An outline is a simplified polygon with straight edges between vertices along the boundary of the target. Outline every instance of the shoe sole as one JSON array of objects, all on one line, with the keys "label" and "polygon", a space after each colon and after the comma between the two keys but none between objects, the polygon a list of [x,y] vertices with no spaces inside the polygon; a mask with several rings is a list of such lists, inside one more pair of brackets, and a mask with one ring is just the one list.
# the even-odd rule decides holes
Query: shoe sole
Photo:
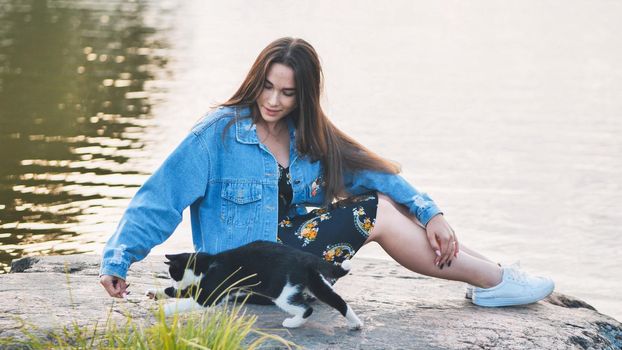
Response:
[{"label": "shoe sole", "polygon": [[472,302],[476,305],[486,307],[499,307],[510,306],[525,305],[534,303],[539,301],[549,296],[554,290],[554,286],[545,293],[538,297],[520,298],[497,298],[489,300],[477,300],[477,298],[472,299]]}]

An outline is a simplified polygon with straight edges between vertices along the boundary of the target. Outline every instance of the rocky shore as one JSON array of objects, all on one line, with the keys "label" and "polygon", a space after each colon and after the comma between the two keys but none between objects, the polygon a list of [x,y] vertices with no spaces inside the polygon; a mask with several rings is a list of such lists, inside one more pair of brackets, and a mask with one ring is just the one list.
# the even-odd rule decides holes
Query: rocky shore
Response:
[{"label": "rocky shore", "polygon": [[[598,312],[588,304],[569,296],[557,293],[543,301],[527,306],[489,309],[474,306],[464,296],[464,284],[436,279],[415,274],[392,262],[357,257],[353,262],[353,271],[337,283],[335,288],[350,304],[365,323],[363,331],[348,331],[344,319],[334,310],[317,301],[314,305],[314,313],[307,324],[300,329],[286,330],[280,326],[285,314],[274,306],[249,306],[248,311],[258,315],[258,327],[267,329],[308,349],[622,349],[622,324],[614,319]],[[20,327],[24,322],[35,325],[42,330],[57,329],[74,321],[80,324],[93,324],[97,321],[104,322],[112,309],[113,318],[122,320],[128,311],[134,319],[147,318],[154,302],[141,295],[146,289],[157,284],[168,285],[167,270],[162,256],[152,256],[132,266],[128,279],[132,299],[122,300],[109,298],[98,282],[99,257],[94,255],[72,255],[23,258],[12,262],[11,273],[0,275],[0,339],[21,336]]]}]

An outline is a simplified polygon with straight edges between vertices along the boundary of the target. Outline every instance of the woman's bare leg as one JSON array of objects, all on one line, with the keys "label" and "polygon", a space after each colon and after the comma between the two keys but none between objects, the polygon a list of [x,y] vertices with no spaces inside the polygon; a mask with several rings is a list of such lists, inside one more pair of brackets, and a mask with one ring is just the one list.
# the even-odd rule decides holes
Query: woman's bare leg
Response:
[{"label": "woman's bare leg", "polygon": [[[496,263],[490,259],[483,255],[473,250],[462,243],[460,243],[460,251],[466,252],[468,254],[472,256],[489,262]],[[424,229],[424,227],[416,218],[411,216],[408,212],[405,207],[393,203],[391,203],[395,205],[396,209],[400,211],[404,216],[409,216],[414,223]],[[391,201],[389,197],[388,197],[383,194],[378,195],[384,197],[383,200],[387,200]]]},{"label": "woman's bare leg", "polygon": [[377,215],[375,225],[366,243],[373,241],[377,242],[390,256],[403,266],[415,272],[434,277],[465,282],[483,288],[488,288],[496,285],[501,282],[502,270],[493,262],[483,259],[478,256],[471,255],[472,251],[461,249],[457,257],[452,260],[451,265],[441,269],[434,264],[436,256],[428,241],[425,230],[414,221],[395,203],[387,196],[379,194]]},{"label": "woman's bare leg", "polygon": [[493,263],[497,264],[497,263],[484,256],[477,252],[471,249],[464,245],[465,244],[460,243],[460,251],[464,252],[474,257]]}]

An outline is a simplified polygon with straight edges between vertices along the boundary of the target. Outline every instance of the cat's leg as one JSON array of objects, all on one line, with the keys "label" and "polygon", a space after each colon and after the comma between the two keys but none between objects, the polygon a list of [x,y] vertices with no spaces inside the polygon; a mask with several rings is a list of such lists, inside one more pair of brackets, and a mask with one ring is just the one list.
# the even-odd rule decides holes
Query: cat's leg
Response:
[{"label": "cat's leg", "polygon": [[307,289],[306,288],[303,292],[303,296],[306,303],[312,303],[316,301],[318,299]]},{"label": "cat's leg", "polygon": [[164,299],[172,298],[176,297],[177,293],[177,292],[174,287],[168,287],[166,288],[152,288],[148,289],[145,293],[145,295],[151,299],[159,300]]},{"label": "cat's leg", "polygon": [[182,313],[194,311],[199,310],[205,309],[196,301],[192,298],[182,298],[184,299],[179,299],[174,302],[168,303],[164,305],[164,313],[167,317],[172,315],[176,313]]},{"label": "cat's leg", "polygon": [[331,283],[324,278],[319,272],[312,272],[308,288],[318,299],[329,305],[339,311],[346,319],[348,327],[352,330],[358,330],[362,328],[363,323],[348,304],[333,290]]},{"label": "cat's leg", "polygon": [[302,326],[306,321],[308,317],[312,314],[313,310],[305,301],[300,286],[292,285],[288,282],[284,287],[281,293],[274,301],[277,306],[289,314],[293,315],[293,317],[284,319],[282,326],[287,328],[296,328]]}]

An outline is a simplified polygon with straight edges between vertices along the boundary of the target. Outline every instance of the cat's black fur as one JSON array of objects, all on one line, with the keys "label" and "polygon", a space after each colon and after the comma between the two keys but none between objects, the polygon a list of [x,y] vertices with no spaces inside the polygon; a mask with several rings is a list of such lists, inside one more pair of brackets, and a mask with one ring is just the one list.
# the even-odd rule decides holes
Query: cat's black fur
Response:
[{"label": "cat's black fur", "polygon": [[[328,262],[315,255],[277,243],[265,241],[257,241],[237,248],[212,255],[204,253],[185,253],[166,256],[171,278],[179,284],[186,284],[191,278],[196,281],[182,290],[169,287],[162,291],[169,297],[178,297],[193,298],[201,306],[210,306],[218,303],[227,295],[226,290],[233,285],[235,289],[229,293],[229,297],[238,293],[244,295],[249,294],[252,302],[265,304],[273,302],[283,310],[293,315],[289,326],[284,322],[285,327],[296,327],[302,324],[311,314],[313,310],[305,297],[305,293],[309,293],[337,310],[346,317],[351,328],[359,328],[362,324],[347,304],[332,288],[329,280],[333,281],[347,274],[349,270]],[[237,285],[239,279],[252,276]],[[191,269],[194,274],[189,276],[187,269]],[[184,274],[188,275],[184,281]],[[343,266],[349,267],[349,263]]]}]

